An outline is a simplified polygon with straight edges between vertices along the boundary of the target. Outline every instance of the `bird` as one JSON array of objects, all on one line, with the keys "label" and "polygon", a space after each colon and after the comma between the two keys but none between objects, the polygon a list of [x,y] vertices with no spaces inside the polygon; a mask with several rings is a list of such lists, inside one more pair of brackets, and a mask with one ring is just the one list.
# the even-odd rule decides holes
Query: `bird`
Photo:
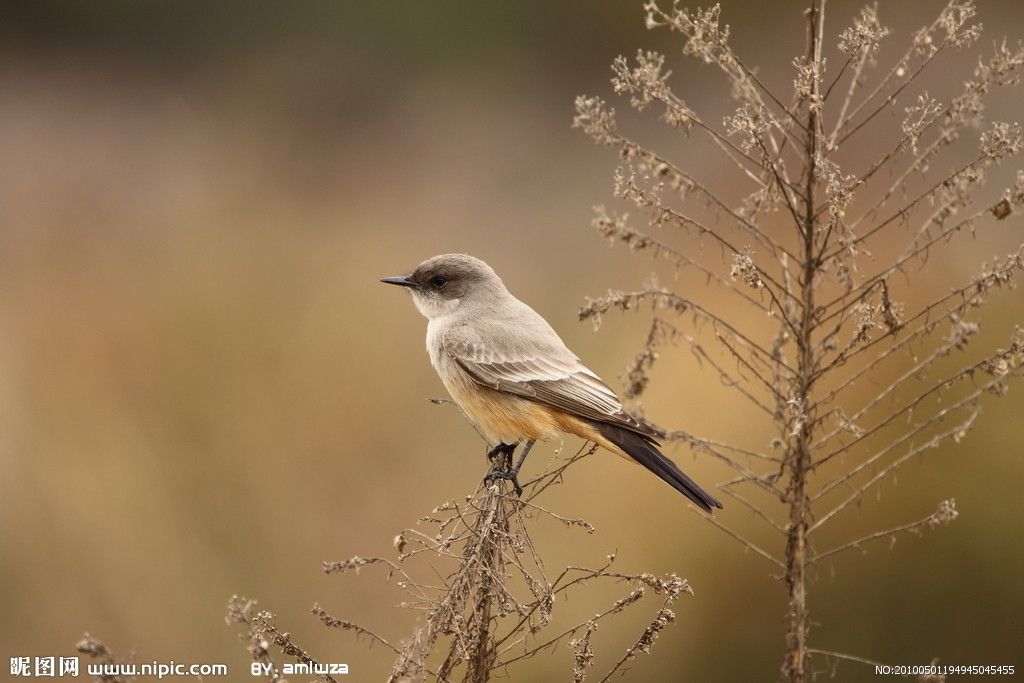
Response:
[{"label": "bird", "polygon": [[[659,432],[627,412],[613,390],[572,352],[543,317],[511,293],[491,266],[482,260],[466,254],[451,253],[429,257],[407,275],[383,278],[381,282],[408,289],[416,307],[427,320],[426,347],[432,364],[451,397],[492,448],[486,454],[493,461],[501,456],[508,465],[492,470],[484,480],[509,479],[519,495],[523,492],[516,477],[535,442],[562,433],[578,436],[643,466],[707,513],[723,505],[690,478],[659,450]],[[512,455],[522,445],[518,461],[512,467]]]}]

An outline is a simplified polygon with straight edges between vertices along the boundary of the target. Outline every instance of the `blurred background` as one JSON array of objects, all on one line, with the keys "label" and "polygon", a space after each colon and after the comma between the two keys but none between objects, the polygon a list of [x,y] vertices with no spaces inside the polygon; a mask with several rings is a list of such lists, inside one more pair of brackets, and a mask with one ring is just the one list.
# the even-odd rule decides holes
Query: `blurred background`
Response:
[{"label": "blurred background", "polygon": [[[321,627],[308,612],[314,602],[401,640],[416,616],[393,608],[397,597],[377,573],[325,577],[320,562],[390,552],[392,536],[438,504],[473,490],[483,473],[483,443],[455,411],[426,401],[445,395],[423,351],[424,323],[403,293],[377,283],[438,252],[465,251],[487,259],[613,387],[641,344],[650,314],[610,316],[599,332],[576,320],[583,298],[641,286],[653,270],[672,282],[666,265],[611,247],[590,228],[591,205],[610,203],[615,155],[570,129],[573,97],[584,92],[610,99],[610,60],[644,46],[669,53],[676,90],[710,122],[732,112],[728,87],[712,68],[681,57],[676,36],[644,30],[641,2],[388,3],[148,2],[49,0],[6,7],[0,26],[0,497],[0,641],[6,655],[69,655],[84,630],[140,660],[228,662],[235,680],[247,679],[247,652],[222,617],[233,592],[260,599],[296,641],[325,661],[350,663],[353,680],[379,680],[391,663],[387,652]],[[928,453],[837,522],[836,540],[921,518],[954,496],[962,517],[947,528],[820,567],[811,596],[814,645],[894,663],[1017,664],[1024,624],[1021,386],[990,402],[964,443]],[[537,542],[584,565],[617,551],[623,570],[674,571],[689,580],[697,595],[678,604],[679,621],[630,672],[631,680],[776,680],[783,647],[784,592],[768,566],[688,510],[668,487],[616,458],[600,453],[581,464],[547,501],[559,513],[592,521],[597,536],[543,529]],[[774,435],[686,351],[664,352],[645,406],[652,419],[705,435],[763,446]],[[801,3],[726,0],[722,11],[739,52],[785,93],[805,37]],[[986,258],[1016,250],[1024,234],[1019,218],[1002,222],[934,257],[903,300],[923,300],[969,278]],[[1012,0],[982,1],[978,18],[990,30],[969,54],[944,59],[926,84],[937,97],[953,95],[995,38],[1024,36],[1024,7]],[[652,143],[734,199],[746,193],[716,156],[695,154],[652,116],[624,118],[633,136]],[[942,8],[939,2],[881,3],[882,22],[893,29],[882,65]],[[982,339],[988,347],[1003,344],[1024,307],[1021,291],[993,295]],[[876,158],[901,118],[887,113],[846,159],[854,171]],[[512,678],[565,679],[572,668],[571,653],[561,648]],[[643,624],[640,617],[602,628],[598,652],[612,659]],[[699,481],[725,481],[729,471],[682,448],[671,453]],[[826,44],[833,46],[859,5],[829,2]],[[1019,116],[1020,91],[996,94],[990,118]],[[756,528],[750,515],[734,505],[719,516],[740,530]],[[1006,168],[990,175],[994,195],[1013,178]],[[538,468],[560,444],[553,442],[530,458]],[[865,679],[870,673],[842,664],[844,679]],[[715,252],[709,261],[726,274],[729,265]]]}]

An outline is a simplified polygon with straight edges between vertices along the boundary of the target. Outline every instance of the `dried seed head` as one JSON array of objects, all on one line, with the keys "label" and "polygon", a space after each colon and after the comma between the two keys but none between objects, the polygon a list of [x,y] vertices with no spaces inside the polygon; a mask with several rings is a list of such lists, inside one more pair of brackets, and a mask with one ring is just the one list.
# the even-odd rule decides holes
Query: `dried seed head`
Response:
[{"label": "dried seed head", "polygon": [[725,117],[723,123],[728,135],[739,138],[738,146],[746,153],[762,147],[764,138],[769,128],[769,121],[763,110],[750,104],[745,103],[739,107],[734,115]]},{"label": "dried seed head", "polygon": [[926,92],[918,96],[915,104],[905,108],[905,117],[901,125],[901,130],[905,139],[909,143],[914,154],[918,153],[917,143],[921,135],[938,117],[943,108],[939,102],[931,97]]},{"label": "dried seed head", "polygon": [[597,97],[590,97],[578,96],[575,101],[576,114],[573,120],[572,128],[580,128],[595,141],[604,145],[612,145],[618,141],[614,109],[609,108],[603,100]]},{"label": "dried seed head", "polygon": [[980,150],[983,161],[987,163],[997,162],[1007,157],[1016,155],[1020,150],[1024,141],[1020,123],[994,122],[992,127],[981,135],[980,142]]},{"label": "dried seed head", "polygon": [[889,29],[880,24],[877,14],[877,6],[866,6],[861,9],[860,15],[854,20],[853,26],[844,30],[840,36],[838,47],[845,54],[852,57],[859,56],[871,60],[879,50],[880,42],[889,33]]},{"label": "dried seed head", "polygon": [[759,271],[753,259],[755,253],[749,246],[744,248],[742,252],[735,253],[733,256],[733,261],[729,276],[734,280],[741,280],[747,285],[753,288],[758,289],[764,287],[764,283],[761,278]]}]

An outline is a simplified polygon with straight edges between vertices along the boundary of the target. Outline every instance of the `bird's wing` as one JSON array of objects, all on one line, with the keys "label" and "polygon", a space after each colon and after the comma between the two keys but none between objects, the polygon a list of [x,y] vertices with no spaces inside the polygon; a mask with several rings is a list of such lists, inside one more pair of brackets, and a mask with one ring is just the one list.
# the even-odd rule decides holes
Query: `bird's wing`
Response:
[{"label": "bird's wing", "polygon": [[647,436],[653,436],[653,430],[627,413],[615,393],[563,345],[552,330],[550,342],[524,341],[513,329],[503,330],[508,334],[492,335],[486,340],[475,330],[464,327],[451,330],[442,340],[442,349],[479,384],[547,405],[576,416],[619,425]]}]

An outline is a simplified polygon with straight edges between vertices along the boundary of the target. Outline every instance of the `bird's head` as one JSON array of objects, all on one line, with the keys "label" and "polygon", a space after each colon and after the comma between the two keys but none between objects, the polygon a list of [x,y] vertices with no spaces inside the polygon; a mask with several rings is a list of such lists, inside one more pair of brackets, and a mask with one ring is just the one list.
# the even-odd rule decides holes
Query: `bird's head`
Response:
[{"label": "bird's head", "polygon": [[484,305],[507,294],[507,290],[494,270],[484,261],[465,254],[443,254],[426,259],[407,276],[383,278],[382,282],[408,288],[419,311],[427,318],[432,320],[475,305]]}]

